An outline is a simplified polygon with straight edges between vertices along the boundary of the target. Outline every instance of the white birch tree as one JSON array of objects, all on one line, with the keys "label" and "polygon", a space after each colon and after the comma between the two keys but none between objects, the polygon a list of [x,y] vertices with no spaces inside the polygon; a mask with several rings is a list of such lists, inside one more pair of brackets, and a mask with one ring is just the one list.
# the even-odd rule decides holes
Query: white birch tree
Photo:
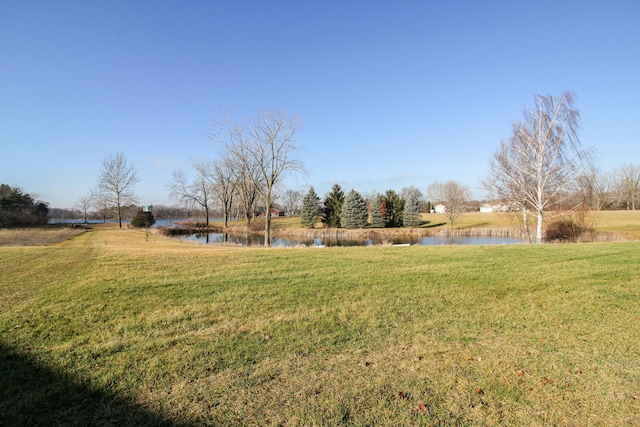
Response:
[{"label": "white birch tree", "polygon": [[490,161],[489,172],[483,180],[484,187],[493,195],[507,200],[514,207],[522,210],[525,218],[529,210],[536,218],[535,242],[540,243],[543,237],[543,224],[546,214],[555,210],[564,213],[571,211],[578,206],[567,207],[566,203],[573,197],[578,189],[577,181],[583,174],[585,167],[591,164],[591,152],[582,148],[578,137],[579,111],[573,107],[575,96],[572,92],[564,92],[558,97],[536,95],[534,109],[523,110],[524,120],[513,125],[513,133],[510,139],[501,143]]}]

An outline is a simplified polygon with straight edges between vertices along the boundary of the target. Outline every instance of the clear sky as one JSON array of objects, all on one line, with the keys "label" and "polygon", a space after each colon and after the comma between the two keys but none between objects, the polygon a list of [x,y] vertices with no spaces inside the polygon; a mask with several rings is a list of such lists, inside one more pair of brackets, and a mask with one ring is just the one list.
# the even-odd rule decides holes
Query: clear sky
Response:
[{"label": "clear sky", "polygon": [[396,190],[412,185],[424,192],[430,183],[452,179],[469,186],[480,199],[479,179],[486,173],[489,158],[501,139],[509,136],[512,122],[522,119],[522,109],[533,105],[534,94],[557,95],[566,90],[575,91],[582,119],[581,141],[597,152],[601,170],[608,171],[627,163],[640,164],[640,2],[636,0],[439,1],[319,1],[160,1],[62,1],[0,0],[0,183],[17,186],[56,207],[71,207],[95,185],[103,158],[121,152],[139,171],[140,181],[135,189],[141,204],[174,204],[166,188],[174,169],[191,170],[191,161],[216,156],[216,145],[204,135],[209,125],[231,109],[234,120],[243,123],[267,107],[297,112],[305,125],[297,137],[308,175],[286,180],[286,187],[306,192],[311,184],[322,198],[334,183],[360,192]]}]

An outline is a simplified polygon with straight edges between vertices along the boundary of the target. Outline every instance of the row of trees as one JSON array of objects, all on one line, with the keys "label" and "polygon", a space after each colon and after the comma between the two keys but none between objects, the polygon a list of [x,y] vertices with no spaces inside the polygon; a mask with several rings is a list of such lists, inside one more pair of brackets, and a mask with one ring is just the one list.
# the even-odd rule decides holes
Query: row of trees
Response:
[{"label": "row of trees", "polygon": [[640,197],[640,165],[629,164],[625,164],[611,172],[601,172],[594,165],[586,170],[584,174],[580,176],[578,184],[580,191],[579,195],[589,209],[595,210],[612,209],[618,209],[635,210]]},{"label": "row of trees", "polygon": [[295,156],[299,148],[295,141],[295,137],[302,125],[297,115],[275,109],[262,111],[259,116],[243,124],[234,123],[229,117],[214,124],[207,135],[219,146],[219,157],[215,160],[203,160],[194,162],[193,166],[196,171],[196,178],[192,181],[187,180],[186,175],[180,170],[174,172],[173,179],[169,185],[171,193],[175,198],[184,202],[200,206],[205,211],[207,226],[209,221],[210,211],[214,201],[218,203],[226,226],[233,206],[242,207],[248,226],[257,212],[258,204],[262,205],[265,218],[265,246],[271,246],[271,224],[272,210],[278,197],[278,187],[286,174],[304,172],[303,164]]},{"label": "row of trees", "polygon": [[[207,135],[220,147],[216,160],[199,160],[193,163],[196,177],[190,181],[182,170],[175,171],[168,185],[172,195],[181,202],[203,210],[208,224],[212,208],[217,208],[222,213],[225,227],[233,209],[245,217],[248,225],[259,211],[265,214],[265,245],[270,245],[272,209],[278,199],[290,213],[300,211],[304,226],[313,226],[318,220],[328,227],[395,227],[419,224],[420,211],[425,211],[425,204],[419,191],[407,191],[400,195],[391,190],[383,194],[372,193],[364,197],[353,190],[346,194],[336,185],[322,203],[313,189],[302,199],[301,193],[291,190],[281,193],[277,191],[285,174],[304,172],[303,164],[294,157],[298,148],[294,138],[301,126],[298,116],[277,110],[264,110],[258,117],[243,124],[235,124],[228,117],[213,126]],[[571,211],[584,204],[596,209],[619,207],[635,210],[640,182],[640,168],[633,165],[623,166],[613,174],[599,174],[594,166],[594,156],[590,151],[582,148],[578,137],[579,111],[574,107],[575,95],[567,91],[558,97],[536,95],[534,108],[523,110],[523,120],[513,124],[512,136],[500,143],[491,159],[488,172],[481,183],[491,198],[520,213],[521,222],[528,233],[531,228],[535,241],[542,241],[544,220]],[[136,170],[120,154],[105,160],[91,200],[101,205],[114,207],[119,223],[122,217],[120,207],[134,200],[132,189],[137,181]],[[461,213],[468,210],[469,189],[453,181],[433,183],[427,190],[428,199],[446,206],[446,213],[452,226]]]},{"label": "row of trees", "polygon": [[413,187],[404,189],[402,195],[397,195],[394,190],[389,190],[384,194],[375,193],[366,198],[356,191],[352,189],[345,195],[341,187],[335,183],[331,192],[327,194],[322,202],[312,186],[309,191],[303,199],[300,217],[302,226],[312,228],[320,221],[325,227],[342,228],[363,228],[367,226],[378,228],[407,226],[414,227],[422,224],[421,211],[421,193]]}]

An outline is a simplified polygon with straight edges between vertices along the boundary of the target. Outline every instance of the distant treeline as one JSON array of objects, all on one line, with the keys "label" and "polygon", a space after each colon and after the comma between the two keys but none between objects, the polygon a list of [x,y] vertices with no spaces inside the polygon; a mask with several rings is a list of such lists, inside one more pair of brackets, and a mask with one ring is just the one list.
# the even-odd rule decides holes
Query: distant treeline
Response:
[{"label": "distant treeline", "polygon": [[[177,219],[200,218],[204,217],[204,212],[197,209],[192,209],[176,206],[152,205],[152,213],[156,219]],[[49,208],[49,219],[68,220],[83,219],[84,215],[80,209]],[[87,212],[87,220],[100,220],[113,219],[114,215],[114,210],[110,208]],[[134,219],[140,206],[132,205],[123,208],[123,219]]]},{"label": "distant treeline", "polygon": [[6,184],[0,184],[0,228],[5,228],[20,227],[42,225],[47,224],[49,209],[46,203],[36,201],[31,195],[24,193],[19,187],[12,187]]}]

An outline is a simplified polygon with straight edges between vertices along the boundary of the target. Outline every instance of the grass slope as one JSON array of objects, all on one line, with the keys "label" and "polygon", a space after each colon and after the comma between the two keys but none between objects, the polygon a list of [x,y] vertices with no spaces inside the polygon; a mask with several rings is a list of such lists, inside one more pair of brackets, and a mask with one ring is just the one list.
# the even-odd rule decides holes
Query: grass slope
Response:
[{"label": "grass slope", "polygon": [[640,417],[640,310],[640,243],[574,245],[437,247],[387,247],[283,249],[207,247],[151,237],[147,242],[142,231],[99,228],[52,247],[0,247],[0,425],[529,425],[635,425]]}]

